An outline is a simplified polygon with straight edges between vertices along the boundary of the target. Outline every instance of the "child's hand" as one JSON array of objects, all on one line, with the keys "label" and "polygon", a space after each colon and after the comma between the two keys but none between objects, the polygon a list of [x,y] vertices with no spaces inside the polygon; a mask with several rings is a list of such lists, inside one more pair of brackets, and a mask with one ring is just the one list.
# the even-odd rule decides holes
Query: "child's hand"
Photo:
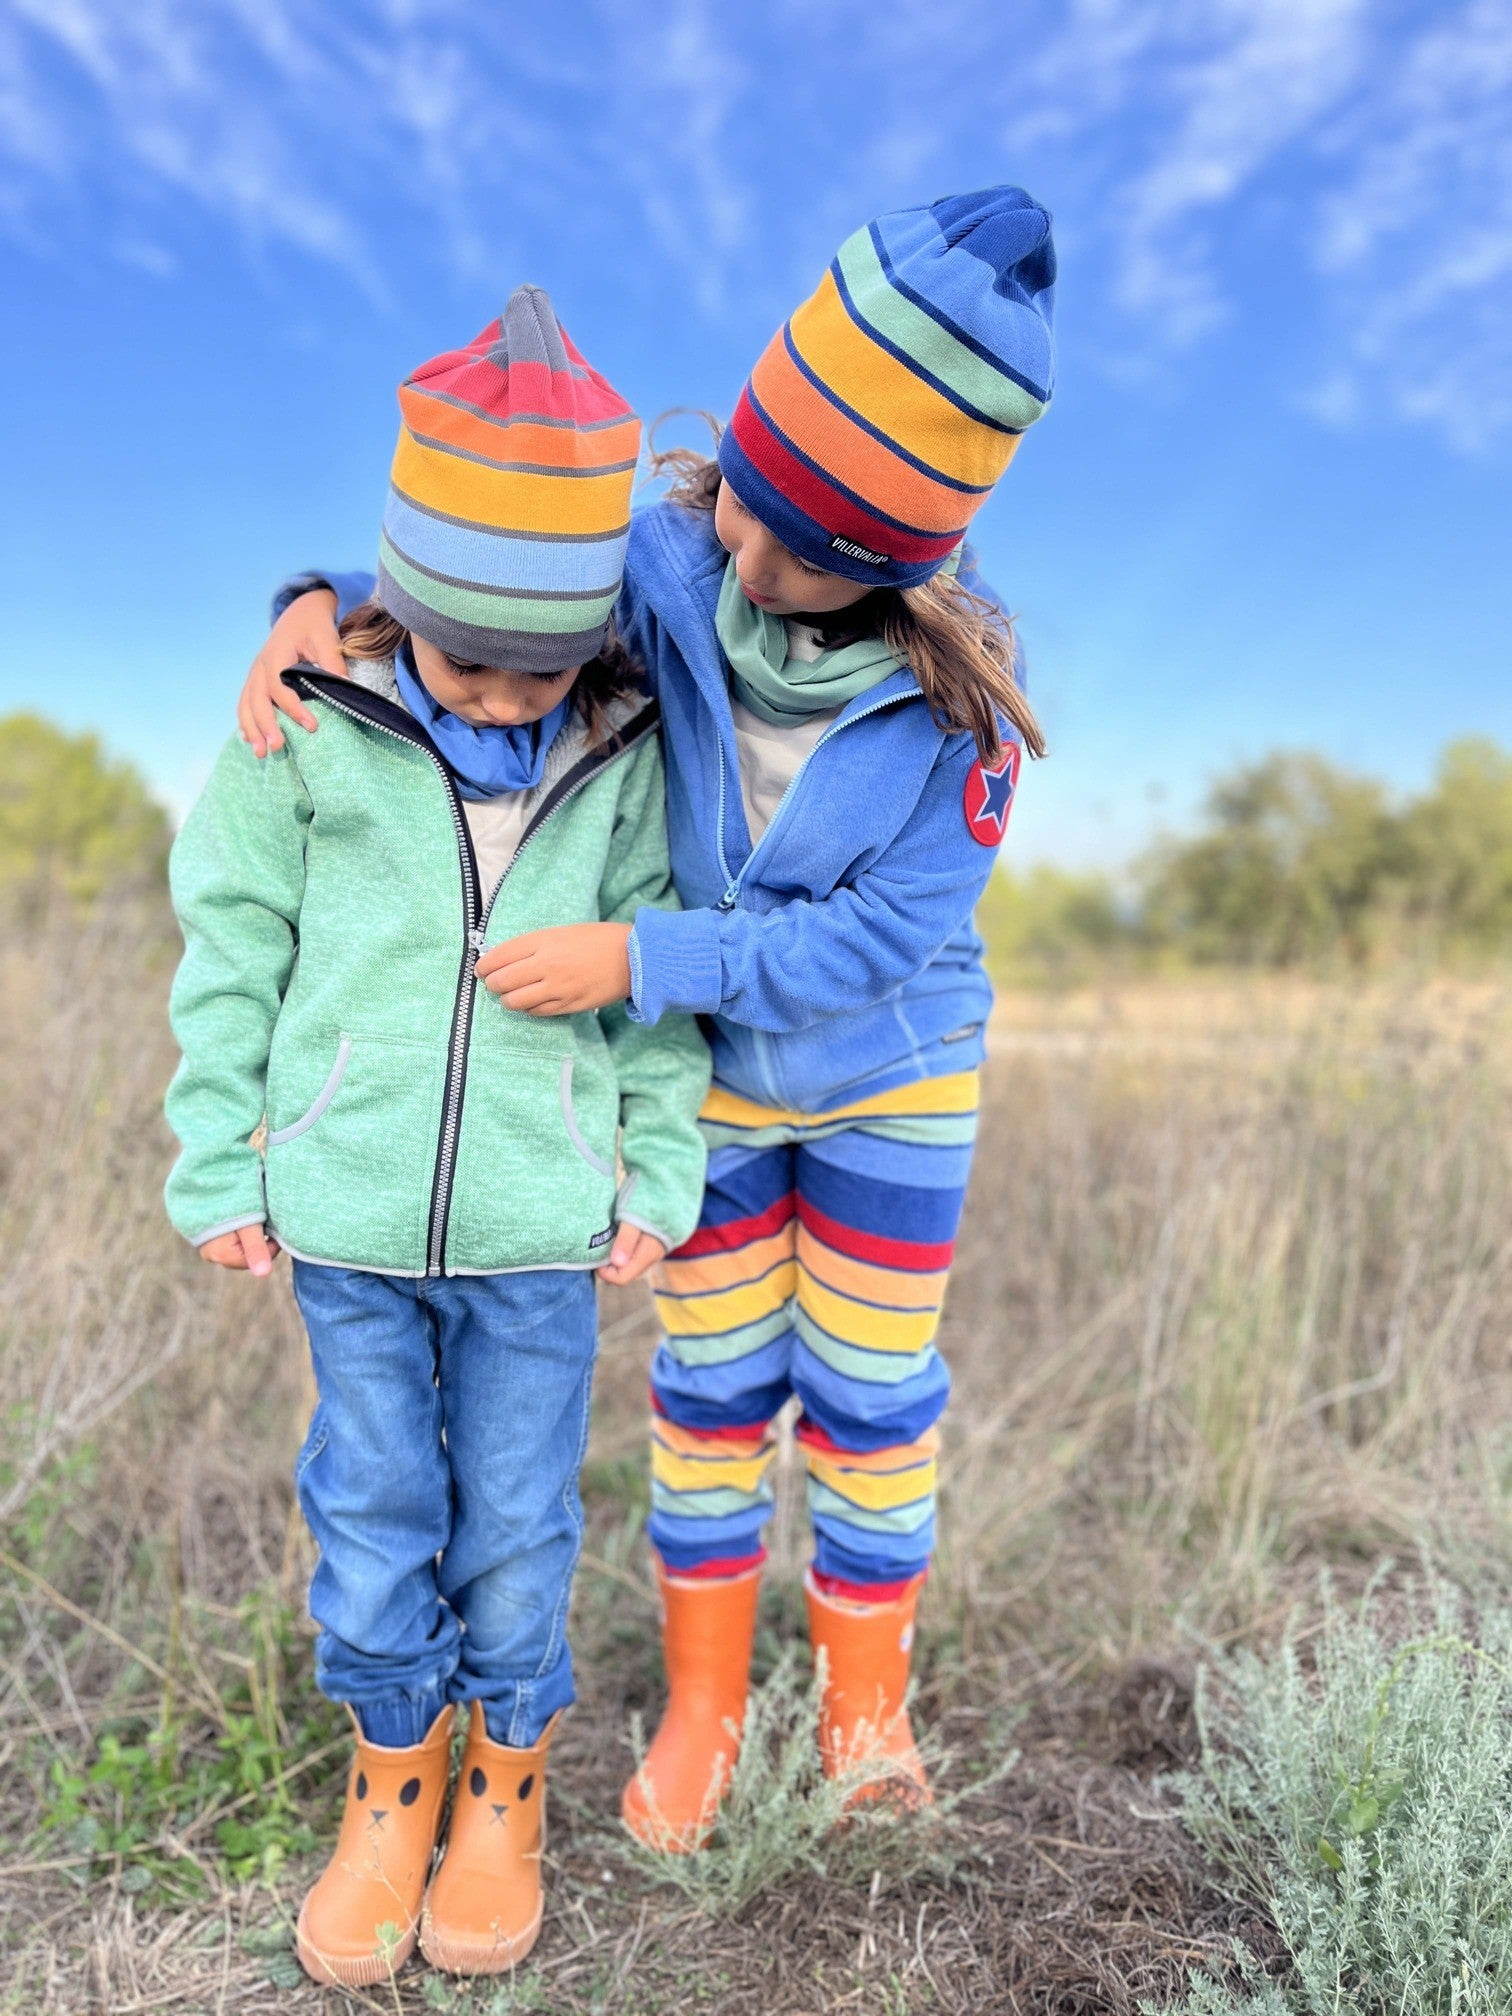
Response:
[{"label": "child's hand", "polygon": [[347,676],[336,623],[337,596],[329,589],[313,589],[295,599],[282,613],[251,666],[238,703],[237,714],[241,735],[259,759],[284,745],[276,713],[281,709],[307,731],[316,731],[316,720],[281,674],[302,660],[338,676]]},{"label": "child's hand", "polygon": [[553,927],[523,935],[487,950],[478,961],[474,972],[509,1007],[544,1017],[596,1010],[627,999],[632,989],[628,950],[631,926],[617,922]]},{"label": "child's hand", "polygon": [[201,1258],[210,1263],[232,1271],[250,1271],[254,1276],[265,1277],[271,1274],[273,1262],[280,1250],[277,1241],[266,1236],[261,1227],[247,1226],[212,1238],[197,1249]]},{"label": "child's hand", "polygon": [[639,1279],[665,1256],[666,1247],[650,1233],[631,1225],[620,1225],[617,1230],[610,1261],[596,1271],[601,1279],[612,1286],[625,1286]]}]

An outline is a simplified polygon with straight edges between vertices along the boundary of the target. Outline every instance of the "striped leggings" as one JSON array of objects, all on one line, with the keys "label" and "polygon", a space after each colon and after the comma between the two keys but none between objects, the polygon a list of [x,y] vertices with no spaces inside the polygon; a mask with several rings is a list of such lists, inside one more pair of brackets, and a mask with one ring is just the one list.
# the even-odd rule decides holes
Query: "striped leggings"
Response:
[{"label": "striped leggings", "polygon": [[773,1419],[791,1394],[800,1400],[796,1434],[806,1462],[817,1579],[832,1594],[884,1602],[927,1567],[932,1549],[939,1421],[950,1379],[934,1343],[975,1138],[978,1079],[972,1072],[911,1083],[819,1116],[767,1108],[715,1085],[701,1116],[711,1158],[699,1229],[664,1264],[656,1302],[665,1334],[652,1368],[653,1439],[650,1537],[668,1572],[680,1576],[726,1576],[759,1565],[772,1504]]}]

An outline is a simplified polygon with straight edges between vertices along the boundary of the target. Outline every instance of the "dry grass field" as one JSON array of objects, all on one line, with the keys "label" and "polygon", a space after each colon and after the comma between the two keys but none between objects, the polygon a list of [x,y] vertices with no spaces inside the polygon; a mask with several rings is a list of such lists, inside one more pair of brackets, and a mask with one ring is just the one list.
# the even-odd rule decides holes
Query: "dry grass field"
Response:
[{"label": "dry grass field", "polygon": [[1274,1917],[1181,1817],[1165,1773],[1195,1757],[1192,1675],[1225,1648],[1308,1642],[1323,1568],[1346,1598],[1388,1560],[1383,1599],[1411,1615],[1426,1564],[1472,1592],[1504,1587],[1512,1557],[1512,990],[1491,983],[1179,984],[1006,999],[994,1030],[983,1142],[942,1340],[954,1374],[940,1557],[924,1616],[919,1698],[952,1796],[938,1825],[871,1823],[835,1843],[816,1837],[803,1777],[803,1681],[779,1655],[795,1635],[805,1528],[787,1475],[758,1660],[769,1685],[759,1855],[717,1849],[677,1887],[627,1851],[613,1818],[635,1717],[657,1707],[654,1607],[644,1547],[643,1385],[654,1333],[645,1297],[607,1298],[577,1624],[583,1699],[558,1747],[547,1934],[519,1981],[466,1992],[413,1966],[391,1987],[347,1997],[303,1985],[290,1953],[291,1916],[341,1787],[340,1724],[313,1692],[301,1597],[309,1554],[289,1475],[311,1396],[303,1341],[283,1277],[269,1287],[215,1275],[178,1246],[159,1210],[169,1146],[158,1104],[173,1058],[162,1009],[175,946],[152,908],[106,910],[91,926],[8,929],[0,959],[0,1843],[0,2010],[29,2016],[286,2010],[656,2012],[1126,2012],[1178,2002],[1195,1968],[1225,1969],[1236,1936],[1280,1983],[1289,1965]]}]

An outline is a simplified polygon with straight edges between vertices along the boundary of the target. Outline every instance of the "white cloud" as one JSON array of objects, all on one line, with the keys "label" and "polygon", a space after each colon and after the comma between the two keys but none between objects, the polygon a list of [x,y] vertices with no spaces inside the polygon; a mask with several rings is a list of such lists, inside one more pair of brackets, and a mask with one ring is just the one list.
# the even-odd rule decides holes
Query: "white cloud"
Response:
[{"label": "white cloud", "polygon": [[633,195],[658,244],[687,279],[697,303],[708,316],[723,313],[735,256],[748,241],[755,195],[749,183],[730,163],[728,138],[736,108],[751,83],[746,68],[733,51],[729,12],[715,0],[667,0],[651,9],[640,0],[612,0],[604,15],[612,34],[609,66],[618,112],[606,129],[606,175]]},{"label": "white cloud", "polygon": [[647,240],[703,321],[779,312],[779,298],[807,277],[815,246],[884,204],[997,179],[1027,179],[1054,197],[1076,272],[1083,347],[1124,380],[1171,375],[1169,359],[1206,339],[1263,283],[1260,261],[1286,259],[1290,336],[1315,322],[1316,367],[1295,397],[1326,425],[1412,424],[1473,449],[1512,425],[1512,10],[1501,0],[1014,0],[769,0],[735,11],[714,0],[562,0],[545,16],[458,0],[110,0],[0,0],[0,229],[46,251],[61,211],[107,247],[150,245],[172,258],[181,217],[197,214],[234,233],[252,256],[298,251],[384,296],[397,219],[454,275],[491,281],[517,267],[525,235]]},{"label": "white cloud", "polygon": [[1478,453],[1512,426],[1512,15],[1501,0],[1470,0],[1449,17],[1440,17],[1401,53],[1388,78],[1330,144],[1340,177],[1324,203],[1315,261],[1330,286],[1343,354],[1334,371],[1335,395],[1316,410],[1337,410],[1339,425],[1357,424],[1375,414],[1432,427],[1460,451]]},{"label": "white cloud", "polygon": [[1295,335],[1315,317],[1318,368],[1295,402],[1334,428],[1388,421],[1429,428],[1459,451],[1476,450],[1512,427],[1512,13],[1504,0],[1408,0],[1390,10],[1363,0],[1078,0],[1030,60],[1009,129],[1019,144],[1039,150],[1078,199],[1082,253],[1106,274],[1092,346],[1121,377],[1195,344],[1228,318],[1262,257],[1289,260],[1272,284],[1288,289]]}]

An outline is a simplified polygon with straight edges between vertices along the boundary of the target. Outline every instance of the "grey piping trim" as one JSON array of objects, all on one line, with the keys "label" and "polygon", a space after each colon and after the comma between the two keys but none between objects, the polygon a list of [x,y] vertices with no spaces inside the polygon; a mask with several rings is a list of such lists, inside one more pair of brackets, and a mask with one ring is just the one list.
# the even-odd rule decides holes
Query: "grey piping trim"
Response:
[{"label": "grey piping trim", "polygon": [[624,1218],[626,1208],[640,1180],[640,1173],[637,1169],[627,1173],[616,1194],[614,1209],[614,1215],[617,1221]]},{"label": "grey piping trim", "polygon": [[558,1271],[596,1272],[604,1263],[601,1257],[595,1257],[585,1261],[571,1261],[528,1266],[516,1266],[500,1268],[478,1268],[448,1267],[447,1276],[485,1277],[497,1274],[507,1274]]},{"label": "grey piping trim", "polygon": [[306,1112],[291,1125],[269,1133],[267,1137],[267,1147],[280,1145],[301,1135],[317,1122],[333,1099],[347,1068],[352,1050],[352,1040],[344,1033],[339,1040],[335,1061],[326,1081],[314,1102]]},{"label": "grey piping trim", "polygon": [[674,1243],[664,1229],[636,1216],[620,1213],[617,1223],[624,1225],[630,1225],[647,1233],[654,1238],[671,1253]]},{"label": "grey piping trim", "polygon": [[559,1101],[565,1127],[570,1140],[582,1159],[600,1175],[613,1177],[615,1172],[614,1164],[595,1153],[584,1138],[578,1126],[572,1101],[572,1083],[576,1059],[572,1053],[563,1058],[559,1078]]},{"label": "grey piping trim", "polygon": [[276,1227],[269,1227],[270,1236],[276,1239],[282,1250],[303,1264],[412,1279],[445,1278],[456,1276],[482,1277],[495,1275],[561,1271],[596,1271],[604,1262],[597,1257],[586,1260],[528,1264],[491,1268],[447,1268],[445,1276],[431,1276],[427,1268],[405,1268],[372,1264],[309,1254],[293,1246]]},{"label": "grey piping trim", "polygon": [[413,441],[454,458],[503,472],[578,479],[626,473],[635,469],[637,458],[586,467],[577,467],[521,461],[499,460],[423,434],[411,427],[407,429]]},{"label": "grey piping trim", "polygon": [[241,1216],[233,1220],[220,1222],[189,1237],[188,1242],[197,1249],[217,1237],[255,1225],[261,1227],[265,1221],[265,1213],[261,1212],[254,1215]]}]

